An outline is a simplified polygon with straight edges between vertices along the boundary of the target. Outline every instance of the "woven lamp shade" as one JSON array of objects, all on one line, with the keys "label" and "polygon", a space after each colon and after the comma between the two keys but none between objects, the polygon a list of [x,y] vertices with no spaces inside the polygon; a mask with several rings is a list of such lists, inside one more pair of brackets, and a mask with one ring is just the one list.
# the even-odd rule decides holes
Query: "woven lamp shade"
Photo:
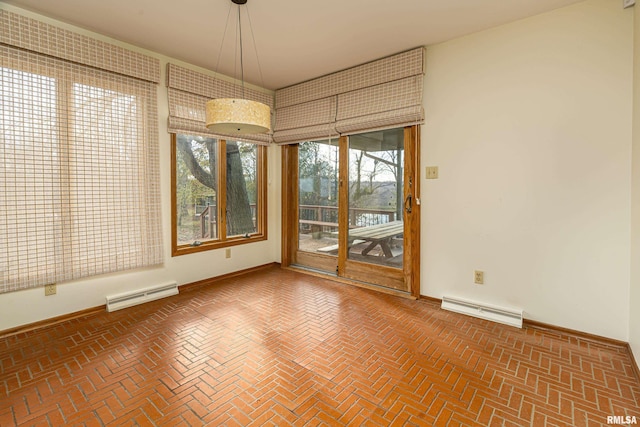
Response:
[{"label": "woven lamp shade", "polygon": [[271,118],[269,106],[259,102],[245,99],[223,98],[210,100],[206,104],[206,127],[212,131],[221,134],[235,134],[237,135],[263,133],[268,132],[271,128]]}]

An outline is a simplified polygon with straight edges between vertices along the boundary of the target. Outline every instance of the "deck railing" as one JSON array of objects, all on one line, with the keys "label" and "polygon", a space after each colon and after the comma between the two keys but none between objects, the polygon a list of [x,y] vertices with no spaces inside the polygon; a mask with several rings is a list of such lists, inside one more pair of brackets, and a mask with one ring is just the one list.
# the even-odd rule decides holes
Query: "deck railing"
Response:
[{"label": "deck railing", "polygon": [[217,221],[217,205],[208,205],[198,214],[200,218],[201,238],[205,239],[208,238],[212,239],[217,238],[217,229],[216,225]]},{"label": "deck railing", "polygon": [[[200,213],[196,214],[200,217],[200,234],[202,239],[213,239],[217,238],[217,205],[213,204],[204,206]],[[256,204],[250,204],[250,206],[254,227],[256,226]]]},{"label": "deck railing", "polygon": [[[300,232],[304,233],[308,232],[327,231],[325,232],[335,231],[338,226],[338,207],[313,205],[299,205],[299,214]],[[356,208],[349,208],[349,228],[363,227],[373,225],[387,223],[395,220],[396,216],[395,210]]]},{"label": "deck railing", "polygon": [[[330,206],[310,205],[299,205],[300,232],[305,233],[318,232],[316,231],[327,232],[337,231],[338,226],[338,208]],[[355,208],[349,208],[349,227],[354,228],[386,223],[394,221],[397,213],[393,210],[377,209]],[[197,214],[200,220],[201,238],[206,239],[212,239],[217,238],[217,206],[214,204],[202,206],[201,211]],[[252,218],[256,219],[256,205],[251,203]]]}]

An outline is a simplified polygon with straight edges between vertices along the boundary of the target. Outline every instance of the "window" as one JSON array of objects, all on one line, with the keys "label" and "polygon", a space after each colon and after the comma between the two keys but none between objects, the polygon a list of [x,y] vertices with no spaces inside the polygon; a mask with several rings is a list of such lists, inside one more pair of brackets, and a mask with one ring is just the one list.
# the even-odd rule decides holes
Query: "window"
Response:
[{"label": "window", "polygon": [[172,209],[172,255],[175,256],[266,239],[266,147],[245,142],[217,139],[209,137],[181,134],[172,134],[172,192],[173,196]]},{"label": "window", "polygon": [[156,86],[152,83],[5,46],[0,46],[0,234],[0,293],[112,272],[162,263],[162,247],[159,212],[159,162],[157,140]]}]

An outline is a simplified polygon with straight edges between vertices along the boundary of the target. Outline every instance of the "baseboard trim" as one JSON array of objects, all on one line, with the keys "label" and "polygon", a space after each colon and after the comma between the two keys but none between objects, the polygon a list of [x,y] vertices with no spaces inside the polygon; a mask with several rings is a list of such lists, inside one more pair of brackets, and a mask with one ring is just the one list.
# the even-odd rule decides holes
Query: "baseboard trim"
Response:
[{"label": "baseboard trim", "polygon": [[628,347],[629,344],[625,341],[615,339],[571,329],[545,323],[528,319],[524,319],[523,326],[547,331],[561,335],[565,335],[615,347]]},{"label": "baseboard trim", "polygon": [[211,285],[217,282],[227,279],[248,274],[259,271],[280,266],[280,263],[274,262],[244,269],[209,278],[186,284],[180,285],[178,287],[180,292],[187,292],[199,287]]},{"label": "baseboard trim", "polygon": [[0,331],[0,339],[48,327],[79,318],[94,315],[102,312],[106,312],[106,305],[102,305],[70,313],[39,321]]},{"label": "baseboard trim", "polygon": [[[106,312],[106,304],[98,306],[35,322],[0,331],[0,339],[48,327],[79,318],[94,315],[99,313]],[[179,286],[179,290],[186,292],[198,287],[211,284],[218,281],[246,274],[265,269],[280,266],[275,262],[230,273]]]},{"label": "baseboard trim", "polygon": [[[625,341],[618,340],[602,336],[581,331],[545,323],[524,318],[523,321],[523,328],[527,327],[532,328],[549,331],[551,333],[570,336],[603,344],[618,347],[628,347],[629,344]],[[435,304],[441,304],[443,299],[424,295],[420,295],[420,299],[428,301]]]},{"label": "baseboard trim", "polygon": [[419,299],[422,300],[427,301],[431,303],[436,304],[439,306],[442,304],[442,299],[428,296],[422,295],[420,295]]}]

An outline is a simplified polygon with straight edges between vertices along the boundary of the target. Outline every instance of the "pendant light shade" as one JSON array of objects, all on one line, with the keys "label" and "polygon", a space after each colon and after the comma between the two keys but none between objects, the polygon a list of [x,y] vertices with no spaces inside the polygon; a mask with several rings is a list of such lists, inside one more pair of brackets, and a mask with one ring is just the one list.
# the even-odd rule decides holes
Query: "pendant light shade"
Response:
[{"label": "pendant light shade", "polygon": [[249,134],[264,133],[269,131],[271,126],[271,118],[269,106],[259,102],[245,99],[223,98],[210,100],[206,104],[206,127],[213,132],[223,134],[238,134],[236,135]]},{"label": "pendant light shade", "polygon": [[244,98],[244,70],[243,53],[242,26],[240,10],[240,5],[246,4],[247,0],[231,0],[234,4],[238,5],[238,21],[240,52],[240,66],[243,98],[224,98],[212,99],[206,103],[206,126],[210,131],[221,134],[239,135],[265,133],[271,131],[271,118],[270,107],[262,103]]}]

